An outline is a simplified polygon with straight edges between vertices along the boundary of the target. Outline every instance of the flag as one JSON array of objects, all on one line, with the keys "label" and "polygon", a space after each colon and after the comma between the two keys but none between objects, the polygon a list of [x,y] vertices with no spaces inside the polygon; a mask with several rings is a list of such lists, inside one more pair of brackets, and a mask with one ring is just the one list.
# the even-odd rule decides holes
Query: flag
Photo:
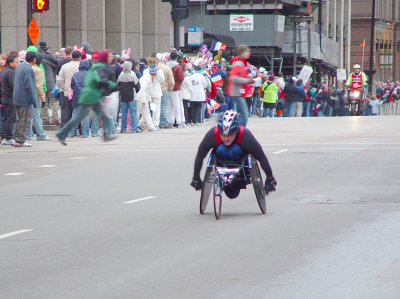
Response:
[{"label": "flag", "polygon": [[227,77],[227,74],[223,71],[218,71],[216,72],[211,74],[211,81],[216,85],[222,85],[223,83],[223,79]]},{"label": "flag", "polygon": [[214,51],[222,50],[220,51],[222,51],[226,49],[226,44],[220,43],[222,42],[213,41],[211,46],[211,50]]},{"label": "flag", "polygon": [[213,109],[211,105],[207,103],[207,111],[208,113],[212,113]]},{"label": "flag", "polygon": [[365,39],[364,40],[362,44],[361,42],[361,45],[359,46],[364,47],[366,46]]},{"label": "flag", "polygon": [[212,108],[214,109],[218,109],[220,106],[221,105],[214,100],[211,100],[210,103]]},{"label": "flag", "polygon": [[216,85],[221,85],[223,84],[223,80],[221,76],[222,75],[217,74],[219,75],[213,76],[211,76],[211,78],[212,82]]}]

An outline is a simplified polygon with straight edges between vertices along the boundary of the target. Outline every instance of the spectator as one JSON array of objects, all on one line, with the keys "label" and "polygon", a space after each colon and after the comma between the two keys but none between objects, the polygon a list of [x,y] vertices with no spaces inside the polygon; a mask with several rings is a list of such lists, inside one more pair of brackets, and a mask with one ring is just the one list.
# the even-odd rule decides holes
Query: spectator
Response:
[{"label": "spectator", "polygon": [[165,65],[166,57],[166,55],[160,54],[161,53],[157,54],[158,68],[163,71],[165,79],[165,81],[161,84],[162,94],[161,102],[160,121],[160,125],[159,123],[160,128],[163,128],[172,127],[172,123],[170,126],[168,123],[167,117],[168,105],[170,98],[169,93],[173,90],[175,83],[174,77],[171,69]]},{"label": "spectator", "polygon": [[295,84],[295,80],[294,78],[290,78],[284,89],[284,97],[286,101],[284,109],[285,113],[284,117],[293,117],[295,113],[295,106],[299,95],[299,91],[296,87]]},{"label": "spectator", "polygon": [[247,95],[241,90],[246,90],[248,84],[254,83],[253,79],[248,77],[247,60],[250,58],[251,52],[249,47],[245,45],[239,45],[236,49],[236,57],[233,57],[230,62],[231,66],[229,77],[229,81],[227,89],[227,94],[232,97],[237,106],[237,109],[239,113],[239,124],[245,127],[247,123],[249,116],[249,112],[247,104],[244,98]]},{"label": "spectator", "polygon": [[120,108],[122,113],[121,126],[121,133],[126,133],[127,129],[127,119],[128,109],[130,114],[131,122],[131,132],[134,133],[135,132],[139,133],[143,132],[138,129],[137,103],[135,99],[135,95],[139,92],[140,88],[139,80],[135,74],[132,70],[133,64],[129,61],[125,61],[123,64],[123,68],[122,72],[118,78],[117,82],[118,88],[120,92]]},{"label": "spectator", "polygon": [[299,78],[296,83],[296,88],[298,89],[298,93],[296,102],[295,107],[295,117],[302,117],[303,113],[303,103],[305,95],[305,92],[303,84],[303,80],[300,78]]},{"label": "spectator", "polygon": [[16,120],[16,109],[13,100],[14,78],[15,74],[14,70],[18,67],[19,63],[18,56],[11,55],[6,58],[6,66],[1,72],[1,104],[3,105],[2,132],[2,145],[10,145],[14,143],[12,136],[13,131]]},{"label": "spectator", "polygon": [[195,68],[194,72],[191,76],[193,90],[192,95],[190,100],[191,112],[191,118],[192,124],[199,127],[202,123],[201,119],[202,105],[206,98],[206,93],[205,91],[207,87],[207,81],[202,73],[202,69],[199,64],[195,64]]},{"label": "spectator", "polygon": [[70,120],[67,124],[58,131],[57,136],[61,144],[66,145],[66,138],[70,129],[74,127],[86,117],[92,108],[98,115],[102,115],[104,134],[104,141],[111,141],[116,137],[112,135],[114,131],[113,124],[113,119],[106,117],[102,109],[104,103],[103,98],[105,95],[109,95],[116,85],[115,78],[115,73],[109,65],[112,62],[113,56],[109,50],[101,50],[98,55],[98,63],[92,66],[85,78],[84,85],[78,100],[78,111],[75,117]]},{"label": "spectator", "polygon": [[170,60],[167,64],[168,67],[170,67],[173,73],[175,84],[173,89],[170,93],[170,100],[169,111],[167,114],[169,124],[174,124],[175,122],[181,128],[185,127],[184,120],[182,117],[184,115],[183,110],[183,106],[181,92],[181,85],[184,79],[183,70],[181,65],[177,62],[178,54],[174,51],[170,53]]},{"label": "spectator", "polygon": [[274,76],[270,75],[272,76],[269,76],[268,81],[264,82],[263,87],[262,85],[263,97],[263,117],[273,117],[274,113],[274,109],[276,108],[277,96],[278,87],[274,81]]},{"label": "spectator", "polygon": [[[157,59],[153,57],[148,58],[149,68],[145,69],[143,75],[146,79],[145,81],[147,85],[145,86],[141,86],[141,88],[145,88],[146,93],[151,97],[151,103],[154,108],[152,116],[153,123],[156,129],[159,129],[160,117],[161,107],[161,103],[162,91],[161,86],[165,81],[164,72],[157,67]],[[144,118],[142,117],[140,122],[138,126],[143,127],[144,122]]]},{"label": "spectator", "polygon": [[[81,92],[84,87],[84,81],[87,74],[90,68],[89,62],[86,60],[81,60],[79,66],[79,71],[73,74],[70,85],[71,89],[71,95],[72,117],[76,116],[78,112],[78,100]],[[89,138],[89,115],[87,115],[81,122],[82,133],[81,138]],[[69,136],[76,136],[76,127],[73,127],[69,133]]]},{"label": "spectator", "polygon": [[25,59],[27,63],[23,63],[18,66],[15,71],[13,98],[15,106],[16,106],[17,118],[14,135],[14,147],[31,147],[31,144],[26,142],[26,138],[27,132],[31,123],[32,115],[32,106],[37,109],[38,105],[36,95],[35,77],[32,65],[36,64],[36,53],[32,52],[28,52]]},{"label": "spectator", "polygon": [[80,51],[74,51],[72,54],[72,60],[68,62],[63,65],[57,78],[57,86],[62,89],[61,112],[61,128],[71,119],[72,115],[72,107],[71,102],[69,99],[72,75],[79,71],[79,67],[82,54]]},{"label": "spectator", "polygon": [[[48,101],[51,109],[51,124],[57,125],[61,124],[59,122],[58,115],[59,103],[57,99],[53,97],[52,92],[53,87],[55,83],[56,77],[56,72],[58,64],[57,59],[52,56],[47,50],[51,48],[43,41],[39,43],[40,49],[39,47],[39,52],[42,56],[42,63],[45,71],[46,89],[47,87],[46,96]],[[47,105],[47,100],[45,106],[41,108],[41,115],[44,125],[50,124]]]},{"label": "spectator", "polygon": [[41,107],[43,107],[46,101],[44,89],[44,74],[42,70],[39,66],[41,64],[42,58],[40,53],[36,53],[36,63],[32,64],[32,68],[34,72],[35,80],[36,91],[37,107],[32,109],[32,118],[35,127],[36,135],[38,141],[43,141],[50,140],[43,129],[43,125],[41,117]]},{"label": "spectator", "polygon": [[192,64],[190,62],[186,64],[185,68],[184,77],[185,77],[183,82],[182,83],[181,87],[182,95],[182,99],[184,108],[185,124],[187,125],[189,124],[191,119],[190,114],[190,100],[192,96],[193,90],[191,75]]}]

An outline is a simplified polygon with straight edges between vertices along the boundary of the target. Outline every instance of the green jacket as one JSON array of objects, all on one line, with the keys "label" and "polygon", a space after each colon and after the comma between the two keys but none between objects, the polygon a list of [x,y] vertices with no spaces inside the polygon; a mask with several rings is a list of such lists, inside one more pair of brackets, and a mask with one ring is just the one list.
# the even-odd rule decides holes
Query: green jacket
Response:
[{"label": "green jacket", "polygon": [[277,99],[277,93],[278,89],[277,85],[273,82],[265,81],[262,86],[263,96],[263,102],[270,103],[276,103]]},{"label": "green jacket", "polygon": [[[112,68],[103,63],[100,62],[93,65],[86,75],[84,82],[84,86],[80,94],[78,101],[79,104],[83,104],[92,105],[96,103],[101,100],[103,96],[108,90],[112,90],[116,85],[115,80],[115,74]],[[99,87],[99,83],[100,81],[109,83],[107,88]]]},{"label": "green jacket", "polygon": [[[43,68],[42,62],[39,66],[43,73],[44,78],[44,82],[43,86],[44,92],[45,93],[47,92],[46,79],[44,67]],[[38,51],[36,47],[32,45],[27,48],[26,52],[31,52],[38,53]]]}]

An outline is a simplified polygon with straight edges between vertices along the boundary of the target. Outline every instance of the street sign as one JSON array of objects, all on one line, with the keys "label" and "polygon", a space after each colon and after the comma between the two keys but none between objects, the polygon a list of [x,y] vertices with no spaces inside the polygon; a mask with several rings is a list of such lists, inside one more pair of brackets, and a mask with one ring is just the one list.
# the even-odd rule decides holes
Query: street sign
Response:
[{"label": "street sign", "polygon": [[36,41],[40,31],[39,30],[39,29],[34,18],[32,18],[32,19],[29,26],[27,31],[30,38],[32,42],[32,45],[35,45]]},{"label": "street sign", "polygon": [[303,81],[303,84],[306,84],[308,81],[310,77],[313,72],[313,69],[309,66],[305,65],[302,69],[298,77],[299,79],[300,77]]},{"label": "street sign", "polygon": [[189,26],[188,29],[188,45],[191,46],[198,46],[202,45],[203,41],[203,27],[199,27]]},{"label": "street sign", "polygon": [[337,69],[337,80],[339,81],[343,81],[347,79],[346,69]]}]

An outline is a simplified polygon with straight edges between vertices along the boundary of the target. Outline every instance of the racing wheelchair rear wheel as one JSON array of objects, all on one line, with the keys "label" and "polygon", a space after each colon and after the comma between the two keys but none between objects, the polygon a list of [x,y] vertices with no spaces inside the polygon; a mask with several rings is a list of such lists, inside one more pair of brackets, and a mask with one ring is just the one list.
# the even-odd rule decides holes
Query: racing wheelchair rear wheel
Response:
[{"label": "racing wheelchair rear wheel", "polygon": [[258,204],[262,213],[265,214],[266,212],[266,196],[263,182],[260,170],[257,162],[254,157],[251,156],[251,167],[250,169],[251,179],[254,189]]},{"label": "racing wheelchair rear wheel", "polygon": [[215,169],[213,167],[209,167],[206,171],[204,177],[204,181],[202,190],[201,194],[200,205],[200,213],[204,215],[210,196],[213,186],[215,173]]}]

